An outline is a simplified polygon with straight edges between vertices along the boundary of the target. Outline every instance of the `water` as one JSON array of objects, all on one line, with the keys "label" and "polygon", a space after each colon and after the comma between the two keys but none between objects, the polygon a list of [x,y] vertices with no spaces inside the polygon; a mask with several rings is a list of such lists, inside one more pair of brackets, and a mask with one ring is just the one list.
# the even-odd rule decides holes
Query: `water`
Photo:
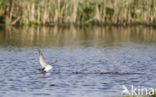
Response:
[{"label": "water", "polygon": [[[148,88],[156,88],[155,81],[156,83],[156,30],[152,28],[136,27],[125,27],[127,28],[119,27],[85,27],[83,28],[70,26],[72,27],[54,27],[28,28],[12,27],[0,30],[0,93],[0,97],[67,97],[111,97],[120,94],[122,90],[122,85],[130,86],[131,85],[138,86],[142,86]],[[53,59],[57,59],[59,61],[53,65],[53,70],[44,75],[39,73],[37,69],[41,67],[39,63],[37,50],[39,48],[41,49],[46,59],[46,61],[50,63]]]}]

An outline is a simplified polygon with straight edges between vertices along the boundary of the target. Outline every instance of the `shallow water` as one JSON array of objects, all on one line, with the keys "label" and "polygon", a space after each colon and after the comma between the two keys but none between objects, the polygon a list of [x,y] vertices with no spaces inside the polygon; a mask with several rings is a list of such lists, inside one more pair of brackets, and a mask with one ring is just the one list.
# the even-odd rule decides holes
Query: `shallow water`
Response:
[{"label": "shallow water", "polygon": [[[0,97],[106,97],[115,95],[121,93],[122,89],[122,85],[130,86],[130,85],[147,87],[148,88],[156,88],[155,81],[156,83],[156,30],[151,28],[137,27],[124,28],[116,27],[87,27],[83,28],[79,27],[53,27],[31,28],[17,28],[8,28],[0,30],[0,93]],[[50,63],[52,60],[56,59],[59,61],[53,65],[53,70],[44,75],[39,73],[37,70],[40,66],[38,58],[38,54],[37,50],[39,47],[41,49],[46,59],[46,61]]]}]

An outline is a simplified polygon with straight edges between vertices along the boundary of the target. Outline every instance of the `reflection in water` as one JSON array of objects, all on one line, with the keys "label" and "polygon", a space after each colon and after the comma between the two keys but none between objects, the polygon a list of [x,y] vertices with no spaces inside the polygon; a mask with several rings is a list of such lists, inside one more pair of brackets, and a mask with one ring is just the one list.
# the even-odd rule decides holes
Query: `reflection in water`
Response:
[{"label": "reflection in water", "polygon": [[129,42],[127,41],[134,42],[156,42],[156,30],[151,28],[137,27],[96,27],[77,27],[73,26],[67,27],[61,27],[56,26],[52,27],[42,27],[20,28],[11,27],[8,29],[4,30],[0,30],[0,42],[1,46],[9,45],[22,47],[23,46],[66,46],[70,45],[75,46],[93,46],[100,47],[102,46],[101,43],[99,45],[99,41],[100,42],[103,42],[103,46],[105,43],[110,44],[108,43],[119,42]]},{"label": "reflection in water", "polygon": [[[5,30],[0,30],[0,88],[0,97],[21,97],[77,97],[110,97],[114,94],[122,92],[122,85],[131,85],[138,86],[142,85],[145,87],[156,88],[155,81],[156,83],[156,44],[155,46],[156,38],[156,34],[155,29],[150,28],[136,27],[129,27],[125,28],[121,27],[82,27],[84,28],[71,26],[71,27],[56,27],[28,28],[17,28],[13,27]],[[38,58],[38,52],[30,47],[40,46],[39,47],[43,51],[44,51],[46,62],[51,62],[52,59],[58,59],[57,63],[53,65],[54,69],[48,72],[50,74],[44,75],[40,75],[37,69],[41,67]],[[77,47],[75,48],[69,49],[72,47]]]}]

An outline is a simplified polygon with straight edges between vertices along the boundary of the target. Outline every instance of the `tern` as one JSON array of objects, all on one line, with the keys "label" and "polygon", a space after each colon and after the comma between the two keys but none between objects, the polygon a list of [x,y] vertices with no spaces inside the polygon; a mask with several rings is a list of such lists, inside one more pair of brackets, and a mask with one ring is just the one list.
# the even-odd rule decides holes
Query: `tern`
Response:
[{"label": "tern", "polygon": [[50,64],[54,64],[54,63],[58,61],[56,60],[55,59],[52,63],[48,64],[46,63],[43,55],[41,51],[41,50],[38,49],[39,53],[39,61],[42,67],[41,69],[37,69],[41,72],[39,73],[45,73],[52,69],[54,67]]}]

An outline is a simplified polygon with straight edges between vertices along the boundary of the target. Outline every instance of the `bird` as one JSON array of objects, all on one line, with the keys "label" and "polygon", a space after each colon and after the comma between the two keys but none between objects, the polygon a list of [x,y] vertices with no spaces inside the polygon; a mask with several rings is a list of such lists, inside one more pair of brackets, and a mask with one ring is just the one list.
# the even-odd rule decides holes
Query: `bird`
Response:
[{"label": "bird", "polygon": [[40,49],[38,49],[39,55],[39,61],[42,67],[43,68],[38,69],[40,73],[46,74],[44,73],[46,73],[50,70],[54,68],[53,67],[51,64],[55,64],[54,63],[58,61],[56,60],[55,60],[49,64],[46,63],[43,55]]}]

